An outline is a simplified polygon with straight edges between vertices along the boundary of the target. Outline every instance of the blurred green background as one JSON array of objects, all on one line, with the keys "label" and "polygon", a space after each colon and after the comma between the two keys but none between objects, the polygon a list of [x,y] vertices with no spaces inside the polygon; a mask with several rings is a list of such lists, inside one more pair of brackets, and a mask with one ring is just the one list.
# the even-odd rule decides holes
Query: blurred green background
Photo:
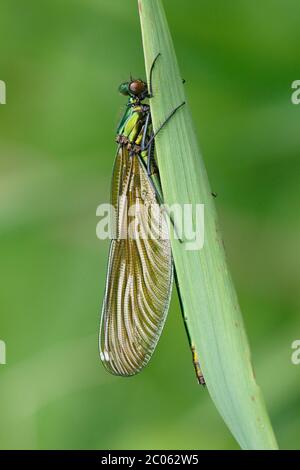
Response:
[{"label": "blurred green background", "polygon": [[[111,171],[115,152],[114,132],[125,101],[117,92],[118,85],[132,74],[144,78],[143,56],[136,0],[26,0],[2,0],[0,8],[0,79],[7,83],[7,104],[0,107],[0,259],[1,263],[0,316],[0,338],[7,344],[7,365],[0,366],[0,448],[138,449],[234,449],[238,447],[213,406],[207,391],[197,385],[177,300],[174,294],[164,333],[151,363],[140,375],[129,379],[116,378],[106,373],[98,360],[97,337],[106,268],[108,243],[96,239],[96,206],[108,201]],[[238,293],[250,341],[257,378],[263,390],[277,437],[282,448],[300,448],[300,367],[291,364],[291,342],[300,338],[299,240],[300,108],[291,104],[291,82],[300,78],[299,45],[299,25],[300,5],[298,0],[231,1],[215,0],[164,0],[165,6],[189,100],[212,187],[219,194],[216,202],[222,225],[228,259]]]}]

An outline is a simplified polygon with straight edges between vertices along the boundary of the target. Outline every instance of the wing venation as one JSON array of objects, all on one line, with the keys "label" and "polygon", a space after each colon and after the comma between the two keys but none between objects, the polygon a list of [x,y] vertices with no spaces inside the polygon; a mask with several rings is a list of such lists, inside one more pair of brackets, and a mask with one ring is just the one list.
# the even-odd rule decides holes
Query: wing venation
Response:
[{"label": "wing venation", "polygon": [[[148,362],[154,350],[162,330],[168,310],[173,280],[173,264],[167,224],[163,210],[157,203],[155,193],[140,162],[136,156],[130,156],[125,146],[120,146],[117,153],[113,176],[112,202],[117,212],[117,238],[111,242],[105,293],[102,311],[100,334],[100,354],[105,367],[114,374],[128,376],[139,372]],[[143,235],[135,238],[121,238],[126,231],[126,226],[131,235],[138,232]]]}]

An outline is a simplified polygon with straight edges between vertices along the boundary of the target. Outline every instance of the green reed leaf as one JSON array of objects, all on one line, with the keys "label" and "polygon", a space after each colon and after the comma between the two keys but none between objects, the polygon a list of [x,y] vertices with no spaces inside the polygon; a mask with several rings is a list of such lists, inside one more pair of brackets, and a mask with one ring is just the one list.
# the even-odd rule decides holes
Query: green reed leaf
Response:
[{"label": "green reed leaf", "polygon": [[[156,139],[156,147],[164,197],[167,204],[180,203],[188,203],[193,205],[201,203],[205,204],[205,240],[203,249],[196,251],[186,251],[186,243],[181,243],[177,240],[172,240],[172,247],[188,328],[197,351],[210,395],[228,427],[243,449],[276,449],[277,445],[261,393],[254,376],[251,363],[249,346],[235,290],[226,263],[224,251],[212,195],[203,161],[198,146],[188,105],[186,105],[176,113]],[[138,0],[147,75],[149,80],[150,67],[156,55],[161,54],[155,65],[153,76],[154,98],[150,100],[153,120],[155,130],[163,122],[172,110],[186,99],[174,49],[164,11],[160,0]],[[199,416],[199,426],[203,424]]]}]

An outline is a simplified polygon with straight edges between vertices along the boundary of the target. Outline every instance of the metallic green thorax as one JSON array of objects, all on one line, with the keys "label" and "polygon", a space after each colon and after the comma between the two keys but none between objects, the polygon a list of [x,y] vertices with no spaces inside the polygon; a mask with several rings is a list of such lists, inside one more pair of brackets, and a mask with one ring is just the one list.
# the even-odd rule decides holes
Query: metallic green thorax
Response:
[{"label": "metallic green thorax", "polygon": [[[129,142],[138,146],[141,145],[143,136],[146,117],[150,112],[148,105],[140,103],[140,101],[130,97],[127,106],[127,108],[118,126],[117,131],[118,136],[123,136],[128,139]],[[150,137],[152,132],[152,124],[150,123],[147,129],[146,135],[147,141]],[[140,154],[144,161],[147,161],[148,155],[148,151],[144,149]]]},{"label": "metallic green thorax", "polygon": [[[138,153],[147,168],[148,159],[151,158],[151,164],[150,166],[152,183],[155,189],[159,204],[163,202],[163,198],[158,169],[154,157],[154,147],[152,147],[151,155],[149,155],[148,149],[142,150],[138,148],[141,146],[144,130],[145,123],[148,113],[150,116],[150,106],[135,98],[130,97],[128,101],[127,108],[117,128],[117,140],[120,145],[129,145],[126,143],[122,143],[122,137],[124,137],[126,141],[130,143],[129,147],[131,147],[131,155]],[[153,132],[153,127],[150,119],[146,134],[146,140],[150,139]]]},{"label": "metallic green thorax", "polygon": [[144,123],[145,119],[145,107],[147,106],[142,104],[134,98],[129,98],[126,110],[118,126],[117,130],[117,134],[126,136],[131,142],[135,141],[137,131],[140,130]]}]

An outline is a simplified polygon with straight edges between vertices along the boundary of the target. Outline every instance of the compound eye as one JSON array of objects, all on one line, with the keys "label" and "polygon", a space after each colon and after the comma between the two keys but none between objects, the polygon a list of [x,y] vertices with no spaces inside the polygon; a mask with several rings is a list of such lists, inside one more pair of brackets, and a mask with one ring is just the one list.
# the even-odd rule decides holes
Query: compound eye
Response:
[{"label": "compound eye", "polygon": [[146,83],[141,80],[133,80],[129,85],[129,89],[131,93],[137,96],[141,94],[146,91],[147,86]]},{"label": "compound eye", "polygon": [[123,95],[129,95],[129,83],[127,82],[122,83],[119,87],[119,92]]}]

